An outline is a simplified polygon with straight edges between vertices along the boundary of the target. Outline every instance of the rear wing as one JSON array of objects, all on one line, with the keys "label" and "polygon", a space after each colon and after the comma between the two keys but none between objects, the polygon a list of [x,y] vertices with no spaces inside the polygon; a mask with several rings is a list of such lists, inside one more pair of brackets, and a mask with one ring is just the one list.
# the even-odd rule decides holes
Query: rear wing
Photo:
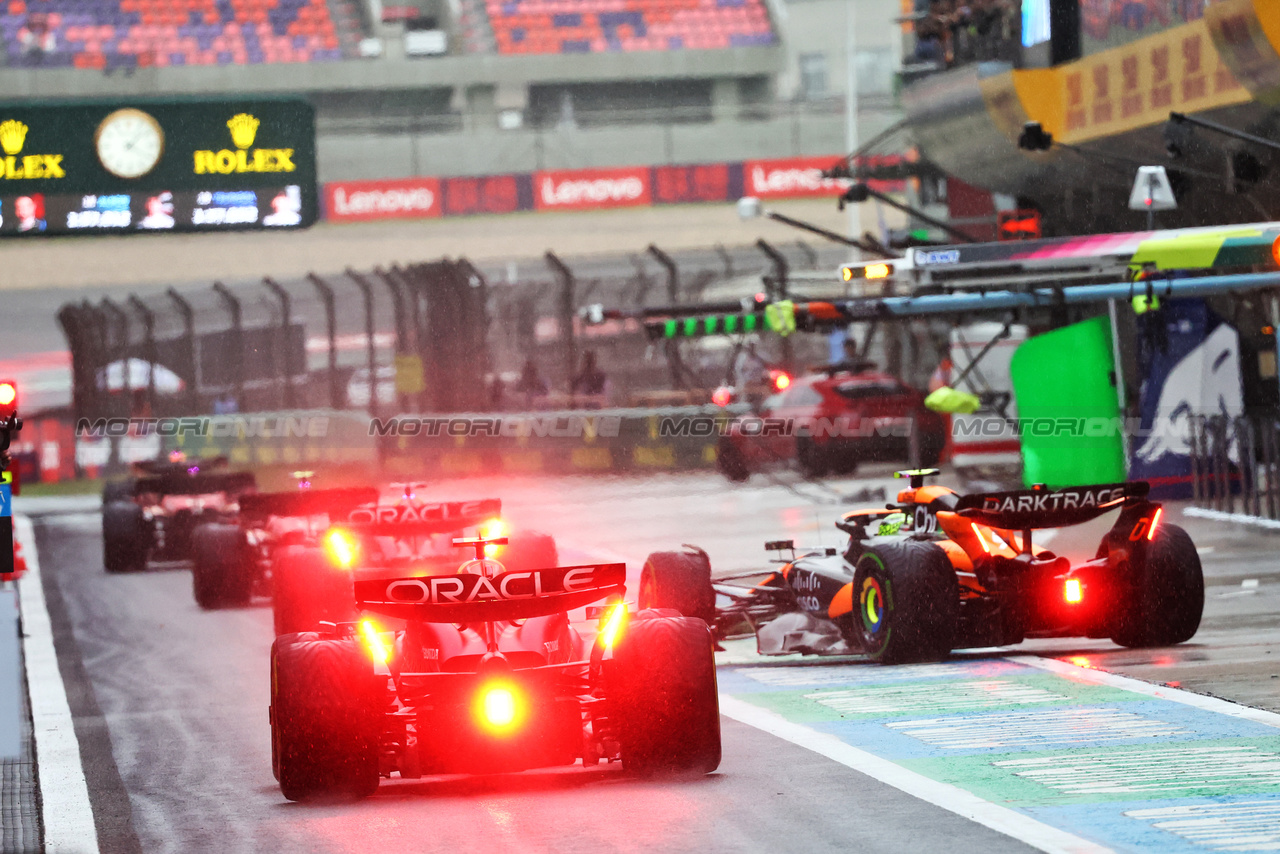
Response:
[{"label": "rear wing", "polygon": [[157,476],[191,474],[202,472],[210,473],[217,469],[225,469],[228,464],[228,459],[225,455],[216,457],[185,460],[173,460],[165,459],[137,461],[131,464],[130,468],[137,476]]},{"label": "rear wing", "polygon": [[133,494],[158,493],[164,495],[199,495],[221,493],[233,495],[250,492],[256,489],[256,481],[253,472],[208,473],[200,472],[188,473],[185,469],[179,472],[168,473],[137,478],[133,484]]},{"label": "rear wing", "polygon": [[1012,530],[1064,527],[1084,523],[1112,510],[1144,503],[1149,491],[1149,484],[1143,480],[1124,483],[1073,487],[1057,490],[1037,489],[965,495],[960,498],[955,509],[962,517],[989,527]]},{"label": "rear wing", "polygon": [[443,575],[356,580],[354,585],[357,607],[395,618],[431,622],[471,623],[532,618],[573,610],[608,597],[625,595],[626,564],[614,563],[506,572],[493,576],[464,573]]},{"label": "rear wing", "polygon": [[501,515],[501,502],[499,498],[464,502],[446,502],[418,505],[406,503],[356,507],[347,514],[344,526],[354,531],[379,536],[401,537],[450,533],[477,526]]},{"label": "rear wing", "polygon": [[305,517],[327,513],[331,519],[347,517],[357,506],[377,504],[380,492],[374,487],[363,488],[298,489],[282,492],[245,494],[239,501],[241,513],[248,518],[263,519],[273,516],[280,517]]}]

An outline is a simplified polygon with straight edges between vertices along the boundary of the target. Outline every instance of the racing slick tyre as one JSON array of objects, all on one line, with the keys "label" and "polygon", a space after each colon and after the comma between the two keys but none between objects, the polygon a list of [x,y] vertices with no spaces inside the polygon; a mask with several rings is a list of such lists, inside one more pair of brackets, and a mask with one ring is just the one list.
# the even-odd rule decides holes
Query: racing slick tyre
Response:
[{"label": "racing slick tyre", "polygon": [[249,604],[254,580],[253,557],[241,529],[237,525],[221,523],[206,523],[195,528],[191,535],[191,543],[193,590],[195,601],[201,608],[207,610],[228,607],[242,607]]},{"label": "racing slick tyre", "polygon": [[809,479],[817,479],[826,475],[830,467],[827,451],[818,447],[810,437],[802,436],[796,439],[797,464],[803,476]]},{"label": "racing slick tyre", "polygon": [[1172,524],[1160,525],[1154,539],[1148,544],[1145,557],[1134,573],[1134,586],[1121,614],[1112,639],[1118,644],[1128,647],[1166,646],[1187,641],[1196,633],[1201,619],[1204,602],[1204,581],[1201,563],[1193,542],[1184,529]]},{"label": "racing slick tyre", "polygon": [[887,664],[941,660],[949,654],[955,634],[959,609],[959,592],[955,572],[945,552],[933,542],[910,539],[885,539],[868,545],[856,564],[853,583],[854,611],[852,615],[852,638],[872,660]]},{"label": "racing slick tyre", "polygon": [[117,502],[132,502],[133,497],[134,481],[130,479],[110,481],[103,484],[102,503],[104,507]]},{"label": "racing slick tyre", "polygon": [[272,765],[283,795],[290,800],[362,798],[371,795],[379,785],[379,755],[383,708],[381,681],[368,658],[353,640],[325,637],[311,632],[276,637],[271,650],[271,702],[269,713],[272,730]]},{"label": "racing slick tyre", "polygon": [[507,545],[501,548],[498,558],[508,571],[528,571],[552,568],[559,566],[558,552],[554,538],[550,535],[534,532],[518,532],[509,536]]},{"label": "racing slick tyre", "polygon": [[641,610],[628,622],[615,646],[610,681],[614,718],[624,769],[642,775],[672,773],[709,773],[718,767],[721,757],[721,739],[716,676],[711,634],[704,622],[666,610]]},{"label": "racing slick tyre", "polygon": [[717,469],[731,482],[743,482],[749,479],[750,472],[742,450],[727,437],[723,437],[718,442],[716,458]]},{"label": "racing slick tyre", "polygon": [[102,509],[103,531],[104,566],[107,572],[114,573],[142,570],[145,565],[150,536],[140,507],[132,502],[112,502]]},{"label": "racing slick tyre", "polygon": [[351,574],[333,566],[320,549],[306,546],[292,546],[281,550],[273,566],[273,618],[276,635],[314,630],[321,621],[340,622],[352,620],[356,617],[353,581]]},{"label": "racing slick tyre", "polygon": [[703,550],[690,547],[685,551],[656,552],[649,555],[644,564],[639,585],[638,604],[640,609],[671,609],[685,616],[699,618],[712,627],[715,623],[716,594],[711,582],[711,567],[709,558]]}]

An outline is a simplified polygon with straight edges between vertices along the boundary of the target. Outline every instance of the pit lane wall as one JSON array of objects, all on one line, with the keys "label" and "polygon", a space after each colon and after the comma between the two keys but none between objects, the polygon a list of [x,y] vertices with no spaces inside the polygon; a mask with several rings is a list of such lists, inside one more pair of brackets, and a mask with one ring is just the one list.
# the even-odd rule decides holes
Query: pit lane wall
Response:
[{"label": "pit lane wall", "polygon": [[262,486],[289,479],[294,470],[316,471],[328,483],[366,478],[372,469],[391,476],[422,477],[506,473],[584,474],[712,469],[719,430],[746,407],[689,406],[654,409],[567,410],[524,413],[439,413],[378,416],[335,410],[300,410],[136,422],[129,428],[101,423],[93,436],[81,424],[75,454],[80,469],[88,476],[104,475],[133,461],[152,459],[180,450],[190,457],[227,456],[231,467],[255,470]]}]

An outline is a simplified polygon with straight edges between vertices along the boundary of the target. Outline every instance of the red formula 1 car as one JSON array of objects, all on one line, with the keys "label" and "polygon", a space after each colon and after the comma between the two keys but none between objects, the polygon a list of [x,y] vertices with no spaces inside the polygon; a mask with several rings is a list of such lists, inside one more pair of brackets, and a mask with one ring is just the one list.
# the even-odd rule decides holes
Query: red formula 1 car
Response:
[{"label": "red formula 1 car", "polygon": [[[333,524],[315,536],[293,542],[276,552],[273,574],[273,609],[276,634],[311,630],[319,621],[340,622],[354,619],[352,583],[358,562],[376,554],[379,565],[434,573],[455,571],[457,563],[453,537],[483,535],[491,537],[505,535],[506,527],[501,518],[501,503],[498,499],[440,502],[419,501],[420,484],[394,484],[384,495],[370,489],[374,500],[354,507],[344,503],[325,518]],[[492,546],[490,555],[514,570],[557,565],[558,555],[554,538],[541,532],[513,532],[503,545]],[[370,540],[359,550],[351,532],[358,530]]]},{"label": "red formula 1 car", "polygon": [[[200,524],[193,531],[191,548],[194,599],[203,610],[248,605],[253,594],[272,595],[279,582],[279,570],[283,556],[317,549],[322,535],[329,527],[331,520],[343,520],[354,508],[376,502],[379,494],[376,488],[311,488],[310,472],[299,472],[299,488],[278,492],[245,494],[239,497],[238,511]],[[283,584],[285,598],[293,592],[287,586],[296,580],[290,576]]]},{"label": "red formula 1 car", "polygon": [[[1171,645],[1189,640],[1198,629],[1204,604],[1204,582],[1199,556],[1187,532],[1164,519],[1163,505],[1147,500],[1148,484],[1141,482],[961,495],[923,480],[939,473],[935,470],[899,472],[913,481],[892,505],[847,513],[836,526],[850,536],[846,548],[804,553],[787,540],[767,543],[765,548],[789,553],[777,570],[712,581],[709,558],[699,549],[651,554],[640,577],[639,606],[673,608],[711,622],[717,639],[754,632],[760,654],[818,653],[823,654],[863,653],[883,663],[944,659],[953,649],[1017,644],[1028,638],[1074,637],[1109,638],[1127,647]],[[1035,530],[1083,524],[1112,510],[1119,513],[1090,560],[1074,561],[1033,543]],[[742,580],[763,577],[761,582],[748,586]]]},{"label": "red formula 1 car", "polygon": [[945,423],[942,417],[924,407],[924,395],[891,375],[873,371],[856,372],[834,371],[795,378],[786,389],[766,399],[758,412],[736,418],[718,444],[717,466],[729,480],[743,481],[753,472],[781,464],[796,464],[807,477],[852,473],[860,462],[897,459],[907,461],[914,429],[922,465],[936,465],[945,443]]},{"label": "red formula 1 car", "polygon": [[[477,555],[446,574],[388,561],[371,530],[354,524],[347,531],[356,559],[354,590],[359,619],[277,637],[271,652],[271,707],[273,770],[286,799],[369,796],[385,777],[413,778],[438,773],[486,773],[617,759],[631,771],[707,773],[718,767],[721,751],[716,680],[711,635],[705,622],[670,611],[628,612],[624,601],[625,565],[613,564],[511,570],[484,554],[506,538],[465,538],[454,541]],[[571,625],[568,612],[604,600],[597,627]]]},{"label": "red formula 1 car", "polygon": [[135,463],[129,479],[104,483],[102,518],[104,566],[108,573],[141,571],[149,561],[184,561],[192,558],[194,532],[201,526],[234,518],[240,499],[256,490],[255,478],[251,472],[227,472],[227,458],[189,459],[177,452],[167,460]]}]

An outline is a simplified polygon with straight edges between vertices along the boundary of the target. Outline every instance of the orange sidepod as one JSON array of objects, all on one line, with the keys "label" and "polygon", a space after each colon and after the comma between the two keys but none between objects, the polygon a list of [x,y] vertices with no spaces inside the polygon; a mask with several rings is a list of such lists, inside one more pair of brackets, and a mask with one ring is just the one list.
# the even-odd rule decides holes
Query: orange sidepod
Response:
[{"label": "orange sidepod", "polygon": [[830,618],[834,619],[852,612],[853,608],[853,584],[850,582],[842,587],[833,598],[829,606],[828,614]]}]

